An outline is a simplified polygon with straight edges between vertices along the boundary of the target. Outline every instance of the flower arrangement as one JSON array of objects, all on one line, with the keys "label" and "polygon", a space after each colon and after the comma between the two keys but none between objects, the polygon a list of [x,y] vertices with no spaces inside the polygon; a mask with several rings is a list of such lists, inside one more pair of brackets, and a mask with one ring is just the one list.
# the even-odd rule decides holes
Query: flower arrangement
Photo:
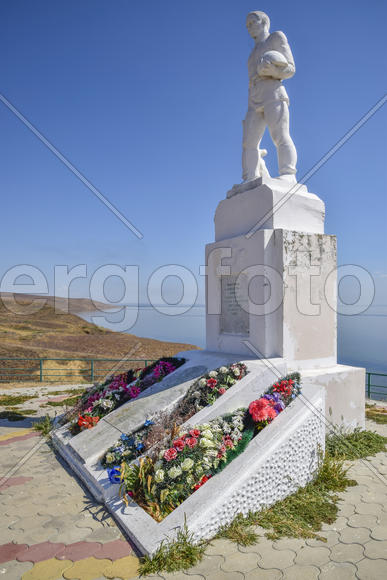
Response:
[{"label": "flower arrangement", "polygon": [[147,433],[154,422],[148,419],[140,429],[133,434],[129,435],[123,433],[118,441],[111,447],[108,450],[101,460],[102,466],[109,469],[114,469],[123,461],[131,461],[144,454],[145,446],[143,441],[146,437]]},{"label": "flower arrangement", "polygon": [[220,417],[209,422],[180,432],[178,426],[173,429],[169,438],[164,441],[164,447],[155,455],[154,451],[132,463],[124,460],[121,465],[113,468],[117,482],[119,473],[122,482],[121,489],[124,501],[128,501],[128,495],[152,516],[156,521],[160,521],[222,469],[244,450],[252,438],[281,413],[301,391],[299,373],[293,373],[271,386],[263,396],[249,404],[248,409],[240,409],[231,414]]},{"label": "flower arrangement", "polygon": [[242,379],[247,373],[247,368],[245,364],[239,362],[227,366],[223,366],[212,371],[196,380],[190,388],[185,398],[185,404],[193,406],[196,412],[207,406],[212,404],[231,387],[238,381]]},{"label": "flower arrangement", "polygon": [[[243,438],[244,420],[245,410],[239,410],[231,415],[220,417],[206,424],[198,425],[186,432],[179,433],[169,441],[170,446],[160,451],[155,462],[150,457],[140,458],[139,463],[123,463],[120,469],[124,483],[126,493],[149,512],[156,520],[160,521],[188,497],[208,481],[228,460],[228,453],[238,447]],[[253,434],[253,427],[248,436],[249,441]]]},{"label": "flower arrangement", "polygon": [[160,381],[183,364],[186,360],[182,358],[163,358],[144,368],[136,369],[132,369],[124,373],[118,374],[109,378],[101,385],[95,385],[85,391],[80,400],[71,412],[71,416],[78,415],[78,419],[71,424],[70,429],[74,435],[82,430],[94,427],[101,418],[128,401],[135,399],[145,390],[154,384]]},{"label": "flower arrangement", "polygon": [[242,363],[235,363],[227,367],[223,366],[204,375],[195,381],[181,401],[170,413],[161,415],[146,421],[143,427],[131,434],[123,434],[117,443],[108,449],[101,462],[104,467],[109,468],[119,465],[123,461],[129,461],[141,455],[155,445],[155,438],[159,440],[170,434],[170,428],[181,424],[205,406],[212,404],[239,380],[247,374],[247,367]]}]

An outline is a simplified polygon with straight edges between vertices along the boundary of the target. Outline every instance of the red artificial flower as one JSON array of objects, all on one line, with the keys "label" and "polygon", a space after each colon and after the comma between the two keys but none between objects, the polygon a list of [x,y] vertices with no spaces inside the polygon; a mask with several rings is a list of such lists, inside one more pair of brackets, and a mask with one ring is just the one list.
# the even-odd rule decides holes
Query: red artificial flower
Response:
[{"label": "red artificial flower", "polygon": [[226,391],[227,390],[223,387],[221,387],[218,392],[219,392],[219,394],[223,395]]},{"label": "red artificial flower", "polygon": [[171,448],[167,450],[166,450],[164,454],[164,457],[168,462],[176,458],[177,456],[177,452],[175,448]]},{"label": "red artificial flower", "polygon": [[226,452],[227,450],[225,445],[223,445],[225,444],[221,445],[218,451],[217,457],[219,458],[223,457],[223,456]]},{"label": "red artificial flower", "polygon": [[225,446],[230,448],[234,447],[233,441],[229,435],[225,435],[224,437],[223,435],[223,442]]},{"label": "red artificial flower", "polygon": [[249,404],[249,411],[252,417],[255,422],[259,422],[269,420],[271,420],[275,418],[277,414],[275,410],[267,399],[261,398]]},{"label": "red artificial flower", "polygon": [[78,424],[82,431],[84,429],[89,429],[95,426],[98,422],[100,417],[84,416],[79,415]]},{"label": "red artificial flower", "polygon": [[217,380],[213,378],[211,378],[207,380],[207,386],[212,389],[214,389],[217,384]]},{"label": "red artificial flower", "polygon": [[186,441],[185,441],[188,446],[188,447],[192,448],[196,446],[197,442],[197,439],[194,437],[190,437],[192,438],[187,438]]},{"label": "red artificial flower", "polygon": [[173,447],[179,451],[181,451],[184,449],[185,445],[185,441],[181,439],[176,439],[178,440],[173,441]]},{"label": "red artificial flower", "polygon": [[194,490],[196,491],[198,489],[211,478],[211,475],[208,476],[204,475],[201,479],[199,483],[194,486]]},{"label": "red artificial flower", "polygon": [[198,437],[200,434],[200,430],[197,429],[193,429],[189,431],[190,435],[193,437]]}]

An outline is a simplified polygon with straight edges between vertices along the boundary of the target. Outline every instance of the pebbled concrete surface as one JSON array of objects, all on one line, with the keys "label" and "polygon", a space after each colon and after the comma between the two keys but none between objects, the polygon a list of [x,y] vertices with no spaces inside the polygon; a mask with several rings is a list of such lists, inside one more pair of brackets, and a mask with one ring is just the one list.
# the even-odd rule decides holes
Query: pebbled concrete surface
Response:
[{"label": "pebbled concrete surface", "polygon": [[[31,421],[11,422],[0,420],[0,463],[2,478],[0,485],[0,506],[2,515],[0,535],[0,575],[7,579],[34,580],[64,579],[101,580],[108,578],[128,580],[137,578],[138,557],[106,511],[94,501],[42,438],[33,436],[29,437]],[[375,457],[352,464],[348,474],[359,483],[340,495],[342,500],[338,519],[331,525],[324,525],[322,534],[328,542],[316,540],[283,539],[273,542],[262,536],[256,544],[245,548],[224,540],[216,540],[209,546],[203,559],[198,565],[186,571],[172,574],[163,573],[145,578],[170,580],[252,580],[259,579],[312,580],[339,579],[378,580],[387,578],[387,454],[379,453]],[[366,427],[387,436],[387,426],[368,422]],[[11,479],[3,478],[16,464],[18,469],[12,472]]]}]

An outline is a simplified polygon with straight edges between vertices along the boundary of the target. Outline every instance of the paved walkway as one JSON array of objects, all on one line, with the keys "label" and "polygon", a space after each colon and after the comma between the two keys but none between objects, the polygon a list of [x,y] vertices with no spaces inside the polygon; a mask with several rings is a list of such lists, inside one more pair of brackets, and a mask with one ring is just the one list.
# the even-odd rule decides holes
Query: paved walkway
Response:
[{"label": "paved walkway", "polygon": [[[46,441],[30,429],[30,421],[13,423],[0,420],[0,472],[12,476],[0,482],[1,527],[0,536],[0,575],[9,580],[35,580],[78,579],[82,580],[129,579],[137,578],[138,557],[105,510],[95,502],[52,451]],[[328,541],[285,539],[273,542],[261,537],[256,545],[244,548],[225,540],[216,540],[208,549],[201,563],[188,571],[147,577],[181,580],[240,580],[267,579],[308,580],[343,579],[378,580],[387,578],[387,454],[381,453],[367,461],[357,461],[348,472],[359,484],[343,493],[339,516],[334,525],[323,525],[323,534]],[[387,426],[368,422],[367,427],[387,435]]]}]

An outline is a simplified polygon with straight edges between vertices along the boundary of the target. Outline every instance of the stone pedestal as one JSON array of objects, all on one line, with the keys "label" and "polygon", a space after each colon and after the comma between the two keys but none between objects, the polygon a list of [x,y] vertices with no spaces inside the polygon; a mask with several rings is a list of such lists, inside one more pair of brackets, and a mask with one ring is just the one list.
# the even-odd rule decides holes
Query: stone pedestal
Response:
[{"label": "stone pedestal", "polygon": [[236,185],[228,194],[235,192],[231,196],[219,203],[215,214],[215,242],[240,235],[245,235],[249,237],[258,229],[283,229],[320,234],[324,233],[325,204],[317,195],[308,192],[306,186],[298,184],[292,186],[278,179],[272,178],[267,180],[262,184],[260,179],[250,183],[250,188],[246,190],[247,184]]},{"label": "stone pedestal", "polygon": [[[364,424],[364,371],[359,369],[349,372],[350,368],[337,365],[337,282],[336,237],[324,233],[324,204],[317,196],[308,192],[305,186],[285,187],[281,180],[271,179],[264,184],[257,183],[237,185],[228,194],[228,198],[219,203],[215,216],[215,242],[206,246],[206,338],[208,351],[233,352],[246,356],[254,354],[259,358],[283,357],[290,369],[305,372],[316,370],[317,374],[311,378],[315,384],[325,384],[327,391],[327,412],[334,422],[353,426]],[[350,385],[345,382],[350,375]]]}]

